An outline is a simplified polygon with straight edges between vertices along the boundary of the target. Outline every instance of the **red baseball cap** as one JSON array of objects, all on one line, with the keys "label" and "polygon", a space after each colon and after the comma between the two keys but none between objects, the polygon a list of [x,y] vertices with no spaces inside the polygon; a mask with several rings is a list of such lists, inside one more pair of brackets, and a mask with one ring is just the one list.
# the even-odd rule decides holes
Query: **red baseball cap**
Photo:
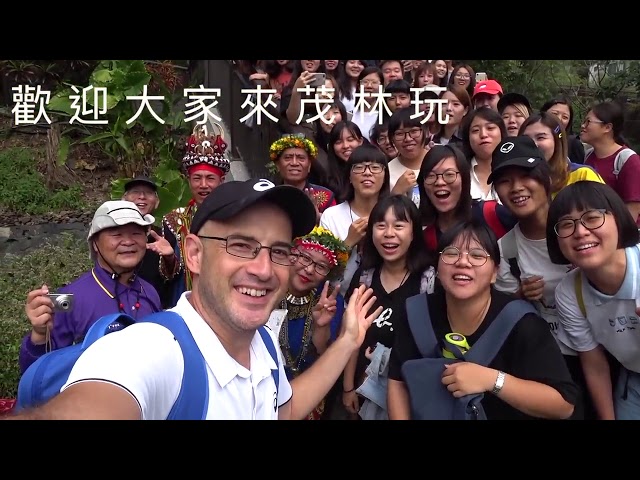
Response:
[{"label": "red baseball cap", "polygon": [[489,79],[491,80],[485,80],[477,83],[474,89],[474,94],[473,92],[472,100],[477,95],[481,93],[485,93],[493,95],[494,94],[503,94],[503,90],[500,84],[497,81]]}]

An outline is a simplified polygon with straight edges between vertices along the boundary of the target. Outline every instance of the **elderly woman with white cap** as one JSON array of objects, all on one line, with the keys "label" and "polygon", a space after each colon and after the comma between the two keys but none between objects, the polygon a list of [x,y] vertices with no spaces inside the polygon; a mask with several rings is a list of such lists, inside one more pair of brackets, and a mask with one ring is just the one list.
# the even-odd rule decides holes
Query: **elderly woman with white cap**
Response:
[{"label": "elderly woman with white cap", "polygon": [[19,364],[22,372],[47,351],[63,348],[81,340],[94,322],[104,315],[121,312],[139,318],[161,310],[159,295],[150,283],[137,276],[137,271],[146,251],[148,229],[155,220],[150,214],[143,215],[134,203],[126,201],[106,201],[95,211],[87,239],[94,266],[74,281],[56,292],[66,296],[66,302],[57,301],[46,284],[28,293],[25,310],[32,328],[24,338],[19,351]]}]

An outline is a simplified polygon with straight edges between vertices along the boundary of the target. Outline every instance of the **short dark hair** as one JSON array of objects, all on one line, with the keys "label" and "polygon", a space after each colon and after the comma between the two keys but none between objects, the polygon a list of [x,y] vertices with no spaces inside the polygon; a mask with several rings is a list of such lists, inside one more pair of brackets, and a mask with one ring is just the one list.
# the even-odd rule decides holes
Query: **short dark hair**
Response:
[{"label": "short dark hair", "polygon": [[509,168],[517,168],[525,172],[527,176],[541,184],[544,188],[549,202],[551,201],[552,185],[552,181],[551,177],[552,173],[548,162],[543,161],[531,169],[515,166],[507,168],[499,169],[494,176],[492,180],[492,190],[497,193],[495,186],[497,180],[499,180]]},{"label": "short dark hair", "polygon": [[420,117],[413,117],[416,110],[412,107],[405,107],[397,110],[390,116],[388,130],[389,138],[395,145],[395,141],[393,141],[394,134],[402,127],[407,128],[412,128],[417,127],[421,129],[423,133],[422,146],[426,145],[428,141],[428,128],[426,123],[422,123]]},{"label": "short dark hair", "polygon": [[403,79],[393,80],[385,87],[384,92],[393,94],[394,93],[403,93],[409,95],[411,94],[411,87],[410,83]]},{"label": "short dark hair", "polygon": [[496,235],[493,231],[486,223],[474,218],[467,221],[457,223],[442,234],[437,246],[437,251],[441,252],[447,247],[453,244],[458,237],[462,237],[463,243],[466,249],[473,238],[476,239],[480,245],[489,255],[497,267],[500,263],[500,251]]},{"label": "short dark hair", "polygon": [[354,149],[346,163],[345,177],[345,188],[343,197],[345,201],[352,201],[355,195],[355,191],[353,186],[350,181],[351,170],[354,165],[368,162],[380,164],[384,166],[384,177],[382,187],[379,193],[378,200],[390,194],[390,175],[388,167],[388,161],[386,155],[382,152],[380,148],[369,143],[364,143]]},{"label": "short dark hair", "polygon": [[558,238],[555,232],[554,227],[561,217],[568,214],[573,210],[604,209],[613,216],[618,230],[618,248],[627,248],[640,243],[640,235],[635,221],[621,197],[607,184],[584,180],[576,182],[565,187],[559,192],[551,203],[547,218],[546,232],[548,253],[552,263],[561,265],[570,264],[560,249]]},{"label": "short dark hair", "polygon": [[471,183],[470,164],[466,159],[462,151],[454,145],[436,145],[429,150],[425,156],[422,162],[417,179],[417,183],[420,196],[420,201],[419,208],[423,225],[427,226],[435,223],[438,216],[438,212],[431,202],[426,192],[424,181],[427,175],[442,161],[447,158],[453,157],[461,180],[461,190],[460,199],[455,209],[455,218],[460,221],[471,219],[471,214],[472,198],[470,193]]},{"label": "short dark hair", "polygon": [[373,244],[373,230],[376,223],[384,221],[385,215],[390,208],[397,220],[412,222],[413,237],[407,252],[406,263],[407,269],[412,273],[421,273],[434,263],[434,259],[431,253],[427,250],[422,230],[418,208],[407,195],[390,195],[378,201],[371,212],[369,216],[366,234],[363,240],[363,249],[361,265],[361,269],[375,268],[383,265],[383,258]]}]

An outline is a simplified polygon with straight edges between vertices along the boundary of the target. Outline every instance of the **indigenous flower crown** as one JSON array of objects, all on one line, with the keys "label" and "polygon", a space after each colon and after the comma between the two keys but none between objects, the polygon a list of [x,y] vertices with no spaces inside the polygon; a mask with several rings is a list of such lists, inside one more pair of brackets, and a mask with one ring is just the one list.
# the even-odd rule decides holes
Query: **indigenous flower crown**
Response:
[{"label": "indigenous flower crown", "polygon": [[331,231],[320,226],[316,226],[310,233],[302,237],[299,237],[294,240],[294,245],[297,247],[317,251],[326,257],[332,265],[332,274],[342,272],[346,266],[349,257],[350,251],[349,247],[341,240],[334,235]]},{"label": "indigenous flower crown", "polygon": [[312,160],[317,157],[318,151],[316,145],[302,134],[288,134],[273,142],[269,150],[269,155],[272,162],[276,161],[282,153],[285,150],[289,148],[297,148],[304,149]]}]

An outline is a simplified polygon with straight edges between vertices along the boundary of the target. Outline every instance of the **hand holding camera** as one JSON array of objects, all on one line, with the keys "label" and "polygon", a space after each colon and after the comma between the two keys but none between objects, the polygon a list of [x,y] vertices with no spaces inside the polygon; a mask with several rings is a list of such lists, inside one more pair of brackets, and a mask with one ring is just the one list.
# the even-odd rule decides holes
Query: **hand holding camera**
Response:
[{"label": "hand holding camera", "polygon": [[73,294],[51,294],[46,284],[41,287],[28,293],[25,308],[25,312],[32,327],[32,341],[37,344],[44,343],[47,328],[52,328],[53,324],[53,316],[55,312],[68,312],[72,310],[73,306]]}]

